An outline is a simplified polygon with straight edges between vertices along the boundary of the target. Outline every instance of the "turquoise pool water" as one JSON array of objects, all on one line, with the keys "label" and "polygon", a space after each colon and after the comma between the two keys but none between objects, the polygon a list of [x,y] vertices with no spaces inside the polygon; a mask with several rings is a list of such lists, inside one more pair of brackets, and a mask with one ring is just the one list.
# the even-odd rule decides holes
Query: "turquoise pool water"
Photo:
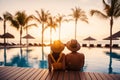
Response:
[{"label": "turquoise pool water", "polygon": [[[85,64],[83,70],[83,71],[88,72],[98,72],[107,73],[120,74],[120,49],[113,49],[113,54],[112,52],[111,57],[109,53],[109,48],[91,48],[83,47],[78,51],[85,54]],[[29,47],[28,50],[26,48],[22,48],[22,53],[21,53],[19,48],[14,48],[8,49],[6,50],[6,54],[4,53],[4,49],[0,49],[0,66],[14,66],[25,67],[42,68],[48,68],[47,65],[48,67],[47,60],[47,55],[49,54],[50,50],[50,48],[48,47],[44,47],[44,61],[42,61],[42,54],[41,47]],[[70,51],[65,48],[63,52],[66,54]]]}]

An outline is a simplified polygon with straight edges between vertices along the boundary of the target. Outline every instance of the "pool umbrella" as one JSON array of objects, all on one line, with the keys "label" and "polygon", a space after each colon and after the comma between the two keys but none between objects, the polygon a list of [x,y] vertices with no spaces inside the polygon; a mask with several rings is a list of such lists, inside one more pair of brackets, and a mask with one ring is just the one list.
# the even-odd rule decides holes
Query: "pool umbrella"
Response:
[{"label": "pool umbrella", "polygon": [[112,35],[113,38],[118,37],[120,37],[120,31],[117,32]]},{"label": "pool umbrella", "polygon": [[95,41],[96,39],[90,36],[88,37],[82,40],[84,40],[89,41],[89,45],[91,40],[92,41]]},{"label": "pool umbrella", "polygon": [[[4,34],[0,36],[0,38],[9,38],[10,39],[15,38],[13,34],[12,36],[12,34],[7,32],[7,33]],[[6,44],[6,41],[3,43]]]},{"label": "pool umbrella", "polygon": [[97,40],[95,39],[90,36],[84,39],[85,40],[91,40],[89,41],[93,40]]},{"label": "pool umbrella", "polygon": [[27,35],[22,38],[25,38],[26,40],[27,47],[28,45],[28,39],[36,39],[34,37],[29,34],[27,34]]},{"label": "pool umbrella", "polygon": [[29,34],[28,34],[22,38],[29,39],[36,39],[34,37]]},{"label": "pool umbrella", "polygon": [[2,35],[1,34],[1,38],[15,38],[14,35],[11,34],[7,32],[8,33],[6,33]]},{"label": "pool umbrella", "polygon": [[[112,40],[120,40],[116,37],[112,37]],[[104,38],[103,40],[110,40],[110,37],[106,37],[108,38]]]}]

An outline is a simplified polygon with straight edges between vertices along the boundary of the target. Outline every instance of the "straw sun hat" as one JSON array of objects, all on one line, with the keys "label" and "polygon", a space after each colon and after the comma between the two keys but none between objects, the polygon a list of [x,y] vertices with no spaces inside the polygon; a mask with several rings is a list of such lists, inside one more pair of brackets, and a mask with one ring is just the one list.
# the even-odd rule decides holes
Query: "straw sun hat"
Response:
[{"label": "straw sun hat", "polygon": [[51,46],[51,50],[56,53],[59,53],[64,50],[64,46],[65,47],[63,43],[59,40],[55,40]]},{"label": "straw sun hat", "polygon": [[66,45],[67,48],[71,51],[77,51],[81,48],[80,45],[77,40],[73,39],[69,41],[68,41]]}]

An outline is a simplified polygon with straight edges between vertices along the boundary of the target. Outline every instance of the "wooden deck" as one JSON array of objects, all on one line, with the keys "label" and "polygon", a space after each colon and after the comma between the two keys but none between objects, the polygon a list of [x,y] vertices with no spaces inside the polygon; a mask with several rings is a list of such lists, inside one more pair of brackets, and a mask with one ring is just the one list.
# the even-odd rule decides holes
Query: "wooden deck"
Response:
[{"label": "wooden deck", "polygon": [[64,71],[49,72],[48,69],[42,69],[28,68],[12,67],[0,67],[0,80],[120,80],[120,74],[107,74],[103,73],[89,72],[84,72],[70,71],[66,71],[62,72]]}]

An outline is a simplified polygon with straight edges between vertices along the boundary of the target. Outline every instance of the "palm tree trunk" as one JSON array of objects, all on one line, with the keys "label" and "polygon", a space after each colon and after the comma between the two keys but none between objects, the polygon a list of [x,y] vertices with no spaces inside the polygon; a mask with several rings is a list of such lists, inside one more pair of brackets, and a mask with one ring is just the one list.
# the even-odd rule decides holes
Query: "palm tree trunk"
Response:
[{"label": "palm tree trunk", "polygon": [[113,16],[111,16],[110,25],[110,58],[109,69],[109,73],[112,73],[112,33],[113,21]]},{"label": "palm tree trunk", "polygon": [[[4,65],[6,65],[6,38],[4,36]],[[4,20],[4,35],[6,32],[6,20]]]},{"label": "palm tree trunk", "polygon": [[61,23],[59,23],[59,40],[61,40]]},{"label": "palm tree trunk", "polygon": [[52,43],[52,27],[50,27],[50,46]]},{"label": "palm tree trunk", "polygon": [[44,31],[43,32],[44,28],[44,24],[42,24],[42,60],[44,60],[44,42],[43,44],[44,38],[44,33],[43,35]]},{"label": "palm tree trunk", "polygon": [[[28,47],[28,36],[26,39],[27,49]],[[26,28],[26,35],[28,35],[28,28]]]},{"label": "palm tree trunk", "polygon": [[20,28],[20,53],[22,57],[22,25]]},{"label": "palm tree trunk", "polygon": [[110,53],[112,53],[112,33],[113,21],[113,16],[111,16],[110,25]]},{"label": "palm tree trunk", "polygon": [[76,39],[77,27],[77,18],[75,21],[75,39]]},{"label": "palm tree trunk", "polygon": [[[4,20],[4,35],[6,32],[6,20]],[[4,36],[4,48],[6,48],[6,38]]]},{"label": "palm tree trunk", "polygon": [[20,28],[20,48],[22,44],[22,25]]}]

